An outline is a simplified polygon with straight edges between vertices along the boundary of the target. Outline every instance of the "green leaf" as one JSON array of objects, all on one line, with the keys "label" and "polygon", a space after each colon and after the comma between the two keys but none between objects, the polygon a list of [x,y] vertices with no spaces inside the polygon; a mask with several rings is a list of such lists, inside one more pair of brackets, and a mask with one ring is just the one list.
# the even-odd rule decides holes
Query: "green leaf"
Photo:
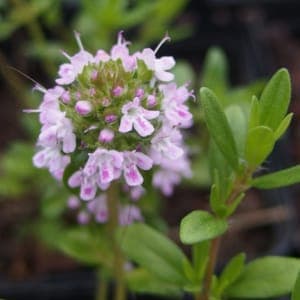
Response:
[{"label": "green leaf", "polygon": [[249,122],[248,128],[249,130],[255,127],[260,125],[259,122],[260,115],[259,110],[259,102],[256,96],[252,96],[252,100],[250,109]]},{"label": "green leaf", "polygon": [[273,131],[269,128],[265,126],[258,126],[251,129],[248,133],[246,144],[245,153],[245,158],[251,166],[258,166],[263,162],[273,149],[275,141]]},{"label": "green leaf", "polygon": [[158,279],[145,269],[137,268],[132,271],[125,273],[127,283],[129,287],[130,291],[138,293],[151,293],[165,296],[174,297],[179,295],[182,293],[180,288],[175,285],[165,282],[160,279]]},{"label": "green leaf", "polygon": [[299,300],[300,298],[300,273],[299,271],[297,278],[292,292],[292,296],[291,300]]},{"label": "green leaf", "polygon": [[218,295],[220,296],[226,288],[236,281],[240,275],[244,268],[245,262],[245,255],[244,253],[240,253],[231,259],[221,274],[221,275],[219,279],[217,290],[218,291]]},{"label": "green leaf", "polygon": [[234,199],[234,200],[231,204],[227,206],[226,214],[224,216],[228,217],[234,213],[238,206],[241,202],[245,196],[245,193],[240,193],[236,199]]},{"label": "green leaf", "polygon": [[230,126],[226,117],[224,113],[213,92],[204,87],[200,89],[201,102],[203,107],[205,116],[205,120],[209,131],[217,146],[233,169],[238,170],[238,155],[235,143]]},{"label": "green leaf", "polygon": [[266,86],[261,96],[260,101],[260,124],[267,126],[275,130],[277,129],[280,123],[286,114],[289,105],[291,94],[291,83],[289,74],[286,69],[281,69],[276,72]]},{"label": "green leaf", "polygon": [[93,232],[89,227],[79,227],[59,232],[56,238],[56,247],[64,253],[81,262],[92,265],[96,265],[98,266],[103,265],[109,268],[112,266],[113,259],[111,250],[106,240],[104,240],[104,234],[98,231]]},{"label": "green leaf", "polygon": [[216,218],[209,213],[205,211],[198,210],[192,212],[183,218],[180,225],[180,237],[181,241],[185,244],[193,244],[201,242],[201,241],[210,240],[222,234],[227,230],[228,226],[227,222],[222,219]]},{"label": "green leaf", "polygon": [[211,188],[210,197],[210,206],[213,212],[217,215],[221,217],[222,215],[223,217],[226,212],[226,206],[224,203],[223,198],[221,198],[219,184],[213,184]]},{"label": "green leaf", "polygon": [[201,281],[204,276],[205,271],[209,256],[209,251],[210,245],[209,241],[205,241],[200,243],[195,244],[192,246],[193,264],[195,270],[196,280],[199,284]]},{"label": "green leaf", "polygon": [[241,157],[243,157],[245,145],[245,143],[247,135],[247,121],[245,113],[243,111],[240,106],[236,105],[231,105],[226,108],[225,113],[233,134],[239,155]]},{"label": "green leaf", "polygon": [[290,113],[283,119],[278,127],[274,133],[274,136],[277,141],[284,133],[285,133],[291,122],[293,115],[293,113]]},{"label": "green leaf", "polygon": [[144,224],[132,224],[124,230],[120,231],[118,236],[120,243],[122,249],[128,257],[154,275],[159,279],[169,283],[176,284],[179,286],[183,286],[188,282],[184,275],[183,266],[184,261],[188,260],[178,246],[162,234]]},{"label": "green leaf", "polygon": [[228,88],[228,66],[225,54],[220,48],[213,47],[209,49],[205,58],[202,78],[201,85],[207,87],[215,92],[218,97],[223,97],[226,92]]},{"label": "green leaf", "polygon": [[252,180],[251,185],[254,187],[262,189],[270,189],[282,187],[292,185],[300,182],[300,165],[298,165],[290,168],[286,169],[266,175],[260,176]]},{"label": "green leaf", "polygon": [[255,260],[247,265],[241,275],[225,292],[226,297],[251,299],[268,298],[280,296],[290,293],[292,290],[298,274],[300,270],[300,259],[283,257],[270,256]]}]

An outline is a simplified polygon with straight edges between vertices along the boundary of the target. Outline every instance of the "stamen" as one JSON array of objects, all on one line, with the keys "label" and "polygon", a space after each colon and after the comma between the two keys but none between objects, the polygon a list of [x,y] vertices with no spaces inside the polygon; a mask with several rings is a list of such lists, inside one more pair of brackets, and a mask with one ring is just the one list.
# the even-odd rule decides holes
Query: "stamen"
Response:
[{"label": "stamen", "polygon": [[81,41],[80,37],[80,33],[79,33],[76,31],[74,31],[75,36],[76,40],[77,43],[81,51],[84,51],[84,48]]},{"label": "stamen", "polygon": [[47,91],[44,87],[37,83],[32,89],[32,91],[35,91],[36,90],[41,92],[45,94]]},{"label": "stamen", "polygon": [[19,70],[11,66],[8,66],[9,69],[11,69],[20,74],[29,80],[36,84],[35,88],[33,88],[33,91],[36,87],[36,89],[44,93],[47,91],[46,88],[45,88],[35,80],[33,78]]},{"label": "stamen", "polygon": [[25,113],[39,113],[42,111],[39,109],[23,109],[22,111]]},{"label": "stamen", "polygon": [[71,56],[67,54],[64,50],[60,50],[63,55],[68,59],[71,60]]},{"label": "stamen", "polygon": [[171,41],[171,39],[167,32],[165,35],[165,36],[158,45],[155,49],[154,52],[156,54],[163,44],[167,41]]}]

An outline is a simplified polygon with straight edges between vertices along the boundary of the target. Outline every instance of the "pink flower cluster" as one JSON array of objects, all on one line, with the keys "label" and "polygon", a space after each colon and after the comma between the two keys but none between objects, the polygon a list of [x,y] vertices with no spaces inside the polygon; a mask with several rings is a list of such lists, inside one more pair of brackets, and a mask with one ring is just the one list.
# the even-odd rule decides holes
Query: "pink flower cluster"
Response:
[{"label": "pink flower cluster", "polygon": [[85,50],[77,33],[76,37],[80,51],[72,56],[62,52],[70,62],[60,65],[55,87],[47,90],[39,86],[36,88],[44,94],[43,100],[38,110],[42,126],[37,143],[39,149],[33,158],[34,166],[41,168],[47,168],[56,179],[62,180],[67,166],[73,165],[78,155],[85,154],[86,158],[67,179],[70,188],[79,189],[79,197],[83,200],[89,201],[89,211],[100,211],[94,216],[99,222],[106,221],[107,214],[104,196],[99,196],[99,191],[105,191],[113,181],[120,180],[132,190],[141,191],[144,180],[144,171],[153,170],[153,185],[161,189],[164,194],[170,195],[175,184],[179,183],[182,177],[189,177],[191,173],[181,130],[192,125],[192,116],[185,102],[194,95],[185,85],[179,87],[173,82],[174,76],[169,70],[176,64],[172,56],[157,58],[157,51],[167,37],[154,50],[147,48],[140,52],[129,53],[128,44],[120,32],[117,43],[109,53],[99,49],[94,56]]}]

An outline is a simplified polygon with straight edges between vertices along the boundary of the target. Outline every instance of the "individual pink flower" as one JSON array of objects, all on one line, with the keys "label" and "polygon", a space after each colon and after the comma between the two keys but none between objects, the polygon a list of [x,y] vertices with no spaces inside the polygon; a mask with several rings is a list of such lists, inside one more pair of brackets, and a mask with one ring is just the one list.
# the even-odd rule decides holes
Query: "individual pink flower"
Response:
[{"label": "individual pink flower", "polygon": [[182,137],[180,133],[176,128],[173,128],[166,126],[161,128],[159,132],[152,138],[151,143],[151,156],[157,164],[162,162],[165,158],[173,160],[176,160],[182,156],[184,152],[181,146],[181,141]]},{"label": "individual pink flower", "polygon": [[94,58],[89,52],[85,51],[83,47],[78,33],[75,33],[75,35],[80,51],[76,54],[74,56],[70,56],[64,52],[62,53],[69,59],[70,63],[61,65],[58,73],[60,77],[56,79],[56,83],[62,85],[66,85],[70,84],[74,81],[78,74],[80,74],[85,66],[94,61]]},{"label": "individual pink flower", "polygon": [[59,180],[62,178],[63,172],[65,168],[70,162],[70,158],[66,155],[62,155],[60,150],[56,147],[46,147],[35,154],[33,158],[33,164],[38,168],[48,168],[50,172],[55,178]]},{"label": "individual pink flower", "polygon": [[127,103],[122,107],[122,111],[123,115],[120,122],[119,131],[123,133],[130,132],[134,128],[140,136],[145,137],[150,135],[154,132],[154,128],[152,124],[148,120],[156,119],[159,115],[159,111],[154,111],[148,110],[144,108],[140,105],[140,101],[137,97],[132,101]]},{"label": "individual pink flower", "polygon": [[140,152],[137,152],[134,151],[130,152],[124,152],[124,160],[123,167],[124,177],[126,181],[126,183],[130,186],[138,186],[142,184],[143,182],[143,178],[138,169],[139,168],[143,170],[149,170],[152,168],[153,162],[151,158],[144,154]]},{"label": "individual pink flower", "polygon": [[165,196],[170,196],[173,192],[174,186],[181,182],[181,178],[190,178],[192,175],[192,173],[186,151],[184,149],[184,154],[174,162],[174,160],[169,159],[165,159],[161,161],[160,165],[160,169],[155,172],[153,176],[152,182],[155,187],[160,189]]},{"label": "individual pink flower", "polygon": [[107,184],[115,179],[119,178],[123,162],[123,157],[122,153],[112,150],[108,150],[99,148],[93,153],[89,154],[89,158],[84,167],[83,172],[85,175],[90,176],[97,174],[99,178],[99,182],[102,184]]},{"label": "individual pink flower", "polygon": [[87,203],[87,208],[90,213],[94,215],[96,222],[101,223],[106,223],[108,220],[109,214],[107,204],[106,194],[102,194],[100,195],[91,201]]},{"label": "individual pink flower", "polygon": [[158,80],[166,82],[170,81],[174,79],[174,74],[170,73],[172,72],[166,72],[175,66],[175,62],[174,58],[169,56],[158,58],[156,58],[156,52],[149,48],[145,48],[139,56],[139,58],[143,60],[148,68],[149,69],[153,71],[155,76]]},{"label": "individual pink flower", "polygon": [[131,224],[135,221],[143,221],[143,218],[139,208],[137,206],[131,205],[126,205],[121,208],[119,212],[119,224],[122,226],[130,225]]},{"label": "individual pink flower", "polygon": [[[48,117],[48,123],[44,124],[40,133],[38,140],[38,144],[44,147],[54,147],[57,145],[61,145],[62,149],[64,153],[71,153],[75,150],[76,146],[76,137],[73,131],[73,126],[70,120],[66,118],[64,113],[60,112],[61,113],[55,113],[55,111],[50,111]],[[54,116],[51,116],[51,113],[54,113]]]},{"label": "individual pink flower", "polygon": [[123,38],[122,31],[120,31],[118,36],[118,40],[117,44],[112,47],[111,52],[111,58],[112,60],[116,60],[121,59],[124,68],[127,72],[132,71],[136,68],[136,60],[135,56],[131,56],[129,53],[129,50],[127,46],[128,42]]},{"label": "individual pink flower", "polygon": [[192,115],[189,111],[189,107],[184,104],[188,99],[193,94],[187,90],[186,86],[179,87],[178,89],[175,83],[170,83],[168,84],[163,84],[159,86],[160,90],[162,91],[164,96],[162,100],[162,107],[164,115],[169,122],[171,126],[177,126],[188,127],[192,125]]}]

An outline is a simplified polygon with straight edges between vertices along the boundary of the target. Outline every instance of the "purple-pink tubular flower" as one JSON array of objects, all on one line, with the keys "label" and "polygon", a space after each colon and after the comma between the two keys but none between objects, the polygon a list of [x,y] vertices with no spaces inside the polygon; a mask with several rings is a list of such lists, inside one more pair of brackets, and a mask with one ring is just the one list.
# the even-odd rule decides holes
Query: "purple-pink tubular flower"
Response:
[{"label": "purple-pink tubular flower", "polygon": [[[35,89],[43,93],[43,99],[37,110],[41,126],[37,142],[37,152],[33,158],[34,165],[39,168],[46,168],[59,181],[63,180],[81,201],[81,206],[86,205],[86,209],[81,211],[78,217],[81,224],[93,220],[100,223],[106,223],[108,215],[105,191],[115,180],[126,186],[133,200],[139,199],[146,191],[143,187],[145,173],[152,177],[153,185],[169,196],[172,192],[174,185],[179,183],[182,177],[190,177],[190,170],[186,148],[184,141],[183,129],[192,125],[192,117],[187,104],[193,94],[186,85],[178,86],[173,82],[174,76],[171,69],[175,66],[175,59],[170,56],[158,57],[158,50],[169,37],[165,37],[155,50],[147,48],[131,54],[129,44],[120,32],[116,43],[109,52],[99,49],[94,55],[84,49],[78,33],[74,34],[80,50],[72,56],[63,51],[67,61],[59,67],[54,87],[46,89],[38,85]],[[134,206],[122,206],[120,210],[120,224],[128,224],[133,221],[142,219],[138,208]],[[75,207],[77,202],[72,198],[69,202],[69,207]]]}]

